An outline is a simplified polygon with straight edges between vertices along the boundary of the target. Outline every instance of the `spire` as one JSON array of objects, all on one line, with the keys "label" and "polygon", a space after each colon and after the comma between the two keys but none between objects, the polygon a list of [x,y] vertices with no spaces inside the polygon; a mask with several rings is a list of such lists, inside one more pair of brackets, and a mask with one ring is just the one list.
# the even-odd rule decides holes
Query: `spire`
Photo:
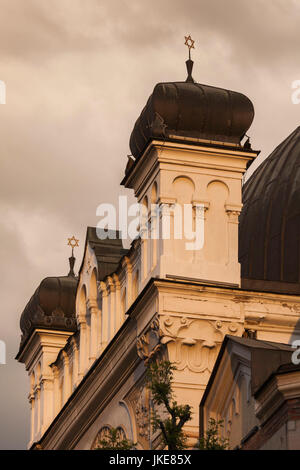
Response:
[{"label": "spire", "polygon": [[187,82],[195,83],[194,82],[194,80],[192,76],[192,71],[194,62],[191,59],[191,48],[195,48],[194,45],[194,39],[193,41],[190,35],[189,36],[185,36],[185,44],[188,48],[189,52],[189,58],[186,62],[187,71],[188,75],[186,81]]},{"label": "spire", "polygon": [[70,258],[69,256],[69,260],[70,270],[68,274],[68,276],[70,276],[75,277],[74,268],[75,263],[76,259],[74,256],[74,247],[79,247],[79,240],[74,237],[74,235],[73,234],[72,238],[68,238],[68,242],[67,245],[72,247],[72,253]]}]

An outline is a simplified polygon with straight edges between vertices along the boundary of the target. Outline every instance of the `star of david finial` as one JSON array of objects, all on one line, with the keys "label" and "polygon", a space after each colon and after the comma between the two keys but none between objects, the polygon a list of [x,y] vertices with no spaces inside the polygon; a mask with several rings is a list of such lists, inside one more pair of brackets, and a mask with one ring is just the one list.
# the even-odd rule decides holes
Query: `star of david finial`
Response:
[{"label": "star of david finial", "polygon": [[190,51],[193,47],[195,50],[194,43],[196,41],[192,40],[191,35],[187,36],[185,36],[185,45],[188,47],[189,51],[189,60],[191,60],[191,55]]},{"label": "star of david finial", "polygon": [[195,49],[194,42],[195,42],[191,37],[191,35],[187,36],[185,36],[185,44],[188,48],[189,52],[189,58],[186,62],[187,71],[188,75],[186,81],[187,82],[194,83],[194,80],[192,76],[193,62],[191,59],[191,50],[192,48]]},{"label": "star of david finial", "polygon": [[70,259],[69,257],[70,270],[68,276],[70,276],[75,277],[74,268],[75,260],[74,253],[74,249],[75,247],[79,247],[79,240],[74,237],[74,235],[70,238],[68,238],[68,243],[66,244],[72,248],[72,253]]},{"label": "star of david finial", "polygon": [[75,247],[79,247],[79,240],[74,237],[74,235],[70,238],[68,238],[68,242],[67,245],[72,247],[72,252],[74,248]]}]

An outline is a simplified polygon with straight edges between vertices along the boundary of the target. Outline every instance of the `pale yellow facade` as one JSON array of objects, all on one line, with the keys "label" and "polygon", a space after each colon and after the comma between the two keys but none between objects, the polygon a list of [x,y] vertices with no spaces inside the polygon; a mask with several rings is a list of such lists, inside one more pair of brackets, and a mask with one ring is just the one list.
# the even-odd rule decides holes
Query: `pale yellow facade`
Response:
[{"label": "pale yellow facade", "polygon": [[[151,224],[149,230],[160,229],[166,217],[171,219],[170,239],[139,239],[133,242],[131,249],[122,259],[116,272],[99,281],[97,276],[98,264],[93,248],[87,243],[77,289],[76,306],[77,333],[36,329],[18,359],[26,364],[30,382],[31,428],[29,448],[38,443],[43,449],[91,449],[100,430],[108,426],[121,427],[128,438],[138,443],[139,449],[154,448],[157,444],[157,436],[152,433],[149,416],[150,397],[144,383],[145,362],[156,354],[168,357],[177,367],[174,378],[174,390],[179,403],[192,405],[193,417],[185,428],[191,446],[197,441],[199,433],[199,405],[225,334],[242,336],[246,330],[256,331],[257,339],[288,343],[300,337],[300,300],[298,296],[247,291],[241,289],[240,266],[238,260],[238,217],[242,207],[241,189],[243,175],[249,162],[255,158],[256,152],[239,148],[185,143],[160,142],[153,140],[124,181],[124,186],[133,189],[137,200],[146,206]],[[185,204],[192,204],[194,227],[198,216],[203,232],[201,249],[187,249],[188,238],[176,239],[172,225],[176,208]],[[152,204],[159,204],[162,208],[159,217],[150,218]]]}]

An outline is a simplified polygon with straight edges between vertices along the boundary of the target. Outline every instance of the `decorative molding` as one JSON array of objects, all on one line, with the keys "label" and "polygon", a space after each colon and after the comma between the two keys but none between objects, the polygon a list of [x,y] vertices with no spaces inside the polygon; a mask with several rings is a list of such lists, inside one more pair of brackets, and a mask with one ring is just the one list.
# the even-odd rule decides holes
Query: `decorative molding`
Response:
[{"label": "decorative molding", "polygon": [[234,223],[238,223],[238,218],[241,212],[242,206],[242,204],[225,204],[225,210],[229,218],[229,222]]},{"label": "decorative molding", "polygon": [[130,260],[129,257],[126,256],[125,255],[121,261],[122,268],[124,268],[128,271],[126,272],[132,274],[132,265]]},{"label": "decorative molding", "polygon": [[106,281],[106,283],[108,294],[115,291],[115,285],[113,280],[111,276],[107,276]]},{"label": "decorative molding", "polygon": [[100,292],[103,298],[104,297],[108,295],[106,283],[102,281],[100,281],[99,286]]},{"label": "decorative molding", "polygon": [[145,383],[145,376],[143,375],[140,380],[136,382],[128,394],[125,399],[125,403],[129,404],[128,409],[130,412],[130,422],[132,422],[134,429],[134,438],[138,443],[139,447],[140,445],[143,450],[149,448],[149,440],[151,437],[151,431],[152,431],[150,419],[150,392]]},{"label": "decorative molding", "polygon": [[137,429],[138,435],[144,439],[147,439],[149,434],[149,427],[150,423],[149,416],[149,393],[148,389],[144,386],[139,388],[139,390],[136,399],[135,410],[134,408],[135,413]]},{"label": "decorative molding", "polygon": [[205,218],[205,215],[207,211],[208,211],[210,206],[210,202],[205,200],[192,200],[192,206],[195,212],[196,216],[196,217]]},{"label": "decorative molding", "polygon": [[150,324],[146,331],[141,334],[137,340],[137,353],[140,358],[147,364],[149,360],[152,360],[162,349],[162,345],[160,341],[161,334],[159,321],[157,317],[155,317]]},{"label": "decorative molding", "polygon": [[161,331],[161,343],[168,346],[168,352],[171,361],[175,363],[178,370],[182,370],[186,368],[192,372],[201,373],[207,371],[211,372],[220,346],[226,333],[233,334],[237,334],[239,328],[238,324],[231,322],[223,322],[219,320],[206,320],[191,318],[183,315],[181,316],[164,316],[160,317]]},{"label": "decorative molding", "polygon": [[120,288],[120,283],[118,275],[115,273],[114,272],[112,276],[115,286],[115,287],[118,291]]},{"label": "decorative molding", "polygon": [[88,299],[87,304],[86,304],[88,309],[91,310],[96,309],[98,312],[98,304],[97,299]]},{"label": "decorative molding", "polygon": [[166,206],[170,205],[178,203],[177,202],[177,198],[173,197],[168,197],[160,196],[158,199],[158,205],[161,206]]}]

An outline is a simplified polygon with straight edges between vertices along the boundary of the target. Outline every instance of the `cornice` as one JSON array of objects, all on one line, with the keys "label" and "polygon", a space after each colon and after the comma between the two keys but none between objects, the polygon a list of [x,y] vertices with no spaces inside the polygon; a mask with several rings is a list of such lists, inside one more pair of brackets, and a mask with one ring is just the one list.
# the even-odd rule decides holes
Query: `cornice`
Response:
[{"label": "cornice", "polygon": [[75,333],[71,331],[52,330],[42,329],[35,329],[30,336],[21,352],[17,356],[18,361],[26,364],[26,370],[29,370],[36,359],[38,355],[42,349],[47,347],[52,348],[59,347],[61,344],[57,344],[58,338],[66,339]]},{"label": "cornice", "polygon": [[256,395],[256,415],[263,425],[284,403],[295,398],[299,398],[300,394],[300,371],[295,372],[288,372],[274,375],[265,385],[264,384]]}]

